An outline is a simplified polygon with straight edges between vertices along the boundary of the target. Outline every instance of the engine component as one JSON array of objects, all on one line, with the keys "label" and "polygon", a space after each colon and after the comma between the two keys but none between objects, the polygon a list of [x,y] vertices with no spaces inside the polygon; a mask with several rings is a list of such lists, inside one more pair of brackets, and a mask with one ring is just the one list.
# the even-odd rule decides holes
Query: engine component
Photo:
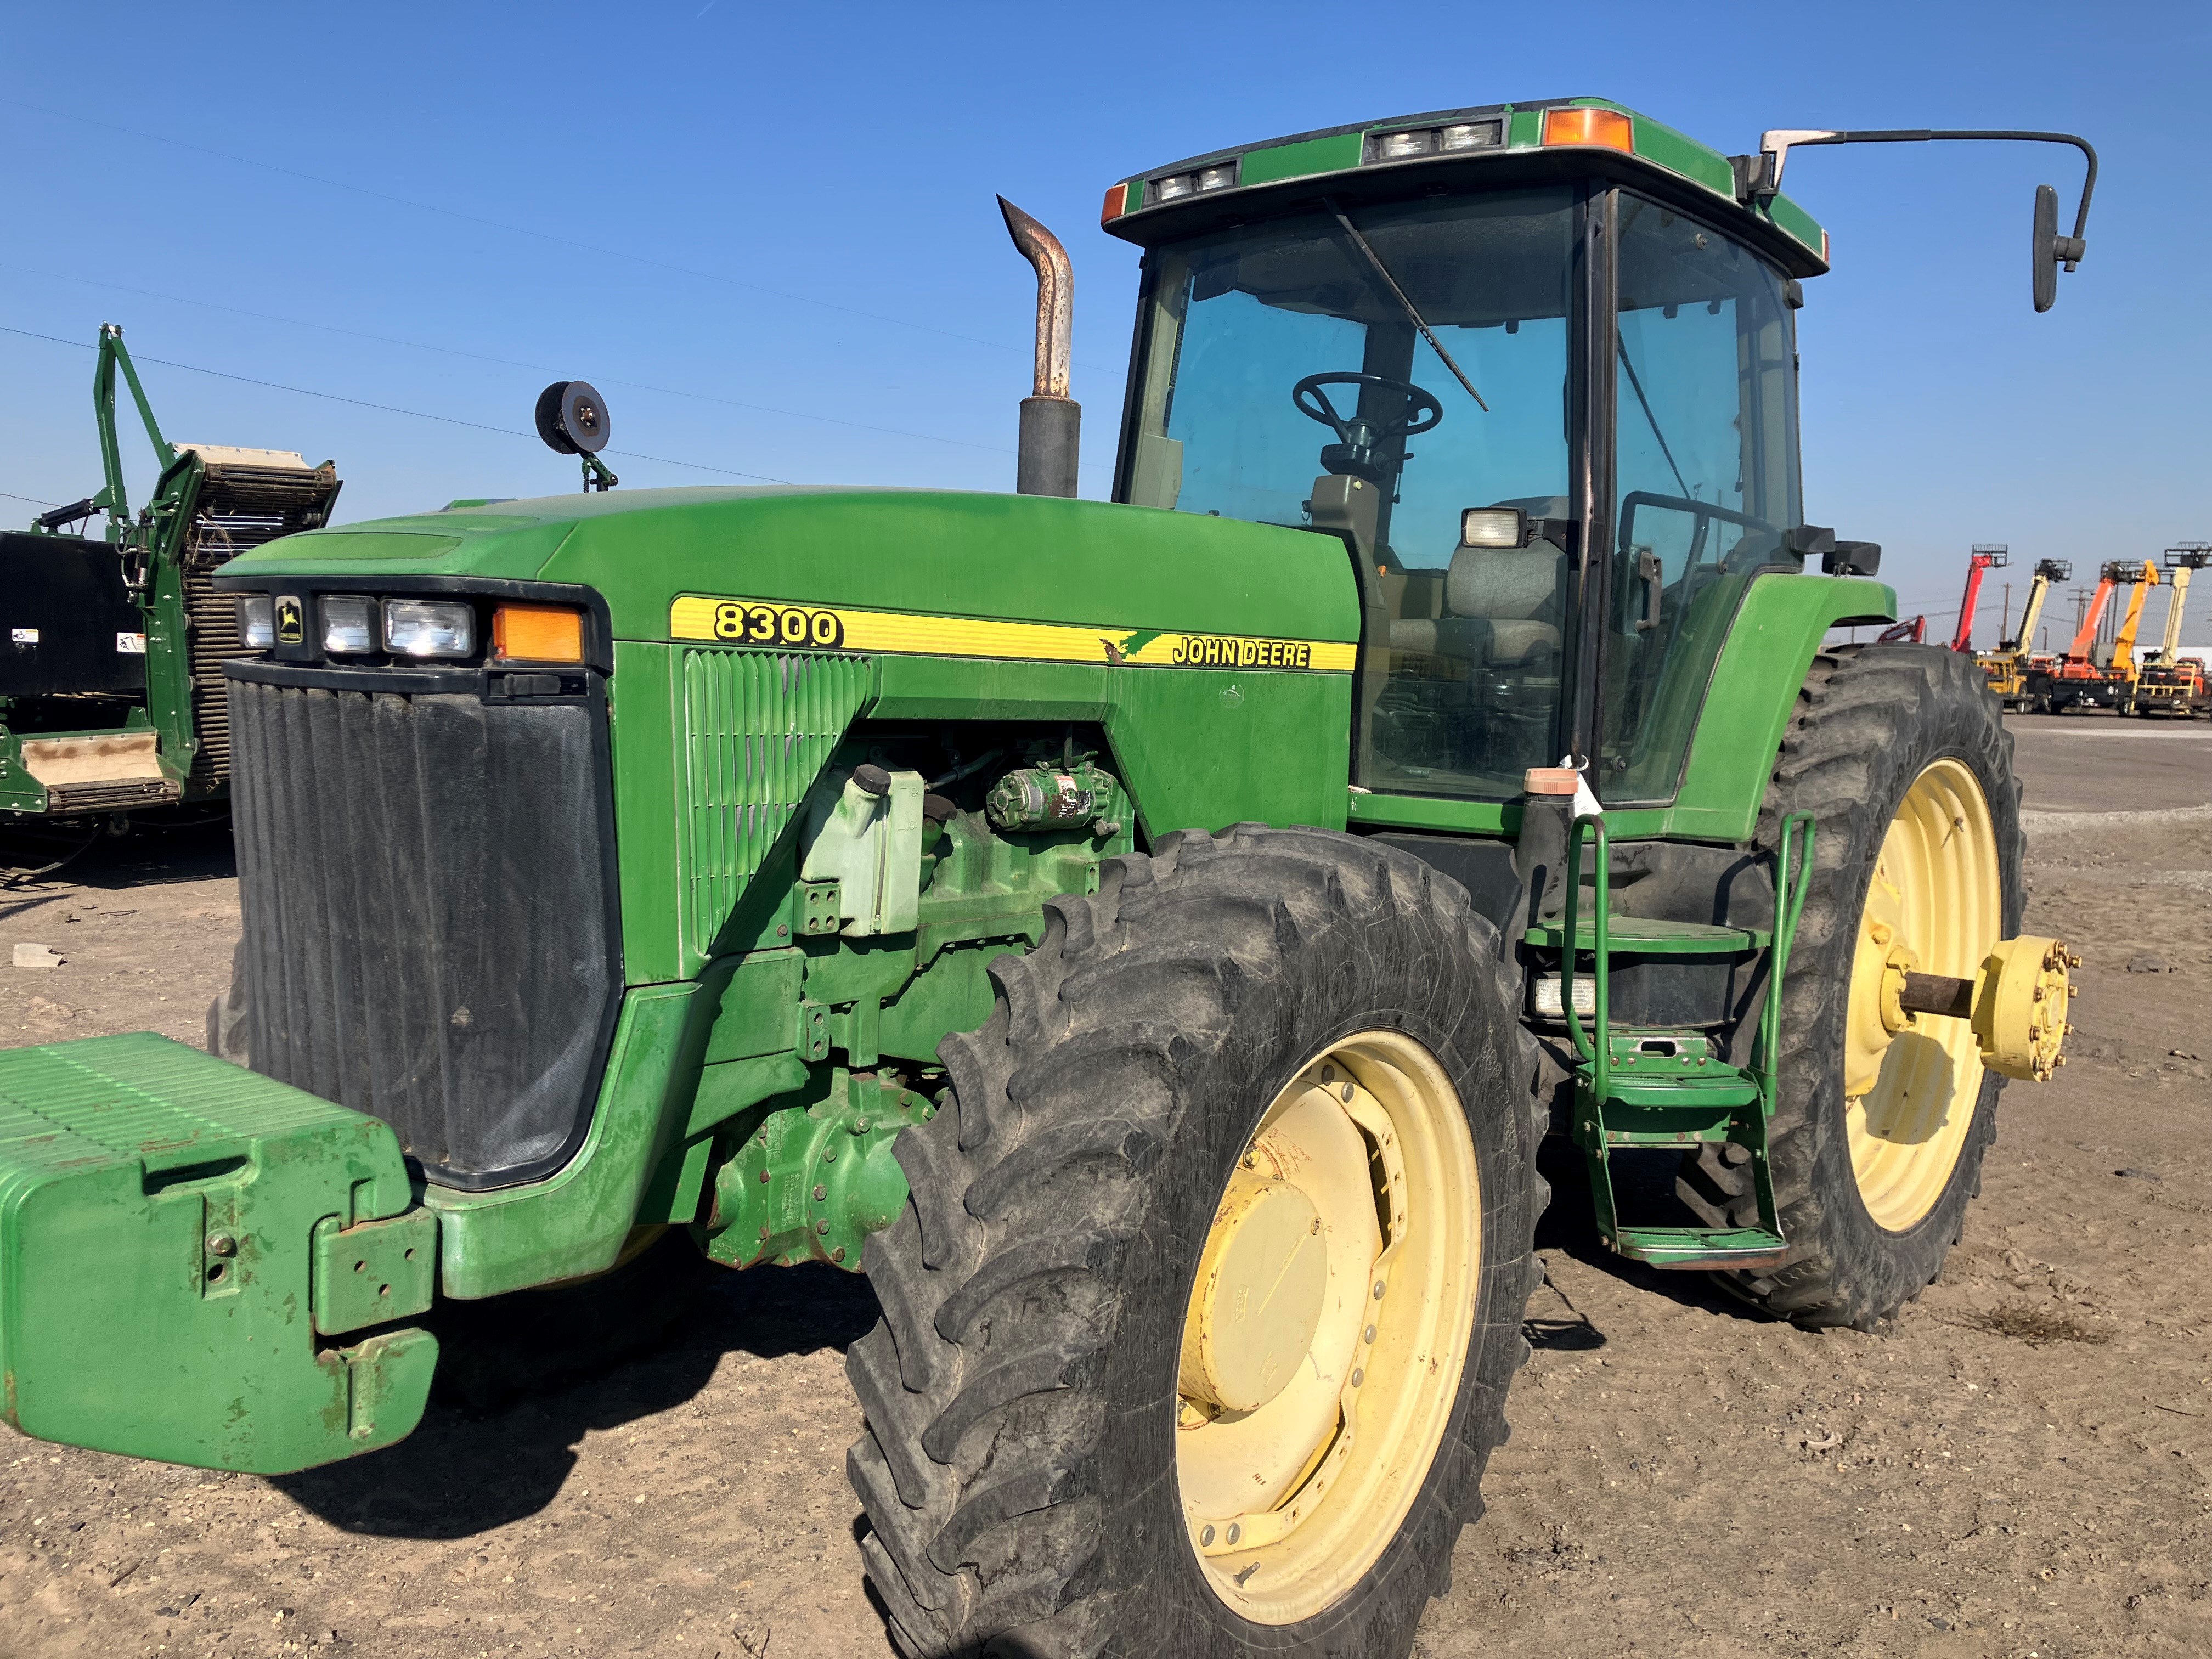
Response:
[{"label": "engine component", "polygon": [[1087,824],[1091,834],[1103,838],[1113,835],[1121,827],[1115,811],[1120,791],[1115,779],[1087,759],[1070,766],[1036,765],[1006,774],[993,787],[985,807],[992,824],[1005,831],[1035,831],[1071,828]]}]

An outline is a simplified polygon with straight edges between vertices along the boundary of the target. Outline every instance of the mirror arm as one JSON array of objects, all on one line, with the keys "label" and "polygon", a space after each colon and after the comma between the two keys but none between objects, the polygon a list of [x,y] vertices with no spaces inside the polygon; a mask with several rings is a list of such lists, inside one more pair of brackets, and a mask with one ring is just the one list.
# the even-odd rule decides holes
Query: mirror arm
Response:
[{"label": "mirror arm", "polygon": [[1749,164],[1737,168],[1740,198],[1769,199],[1779,193],[1783,170],[1789,150],[1794,148],[1856,143],[1911,143],[1940,141],[2039,142],[2068,144],[2081,149],[2086,159],[2086,173],[2071,238],[2063,239],[2059,252],[2069,270],[2077,265],[2084,252],[2087,216],[2098,174],[2098,158],[2093,145],[2079,136],[2060,132],[2022,130],[1771,130],[1762,135],[1758,156],[1741,159]]}]

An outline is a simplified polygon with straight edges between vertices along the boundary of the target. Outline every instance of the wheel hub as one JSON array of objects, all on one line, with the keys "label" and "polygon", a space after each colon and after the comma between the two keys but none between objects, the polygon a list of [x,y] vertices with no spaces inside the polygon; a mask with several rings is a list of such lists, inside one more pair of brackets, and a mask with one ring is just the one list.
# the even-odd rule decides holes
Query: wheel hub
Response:
[{"label": "wheel hub", "polygon": [[1311,1199],[1296,1185],[1240,1169],[1216,1215],[1201,1261],[1183,1349],[1179,1385],[1184,1397],[1228,1411],[1252,1411],[1276,1398],[1313,1346],[1323,1310],[1328,1276],[1321,1215]]},{"label": "wheel hub", "polygon": [[1977,978],[1972,1023],[1987,1065],[2002,1074],[2020,1079],[2047,1081],[2065,1061],[2060,1048],[2072,1028],[2065,1018],[2072,995],[2069,969],[2080,963],[2057,940],[2024,935],[1996,945]]},{"label": "wheel hub", "polygon": [[1908,787],[1880,848],[1857,928],[1845,1025],[1844,1065],[1846,1119],[1855,1181],[1869,1214],[1879,1226],[1901,1231],[1924,1218],[1947,1188],[1978,1105],[1984,1068],[2013,1077],[2047,1079],[2062,1061],[2071,957],[2056,940],[2003,937],[2002,862],[1995,823],[1979,780],[1962,762],[1946,758],[1930,763]]},{"label": "wheel hub", "polygon": [[1370,1031],[1340,1041],[1309,1063],[1275,1097],[1239,1158],[1210,1225],[1185,1313],[1178,1379],[1176,1476],[1190,1544],[1214,1593],[1250,1620],[1279,1626],[1311,1616],[1346,1595],[1392,1540],[1442,1443],[1473,1331],[1480,1266],[1481,1199],[1471,1137],[1456,1091],[1428,1050],[1396,1031]]}]

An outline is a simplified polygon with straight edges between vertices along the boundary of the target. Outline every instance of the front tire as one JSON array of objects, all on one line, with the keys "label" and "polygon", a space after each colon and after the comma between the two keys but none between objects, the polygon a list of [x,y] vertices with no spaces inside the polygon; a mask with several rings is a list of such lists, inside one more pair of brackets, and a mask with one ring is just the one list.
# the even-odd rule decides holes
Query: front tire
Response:
[{"label": "front tire", "polygon": [[[1337,835],[1239,824],[1219,838],[1188,832],[1106,866],[1097,896],[1054,900],[1039,948],[994,964],[1000,999],[986,1026],[941,1045],[957,1101],[896,1144],[913,1196],[863,1260],[885,1317],[848,1359],[868,1427],[848,1459],[868,1518],[863,1560],[900,1648],[908,1655],[1404,1655],[1427,1598],[1441,1591],[1526,1346],[1518,1325],[1540,1270],[1529,1246],[1545,1189],[1536,1173],[1535,1054],[1496,962],[1492,932],[1455,884],[1395,850]],[[1239,1296],[1236,1251],[1283,1253]],[[1233,1429],[1274,1413],[1273,1426],[1240,1449]],[[1227,1494],[1247,1475],[1261,1488],[1240,1508]]]},{"label": "front tire", "polygon": [[[1966,1021],[1934,1019],[1876,1050],[1866,1039],[1885,946],[1899,938],[1916,949],[1923,971],[1970,978],[1996,943],[2017,934],[2024,907],[2018,786],[2000,708],[1970,658],[1939,647],[1895,645],[1831,650],[1815,659],[1784,743],[1760,819],[1760,842],[1771,848],[1781,816],[1802,810],[1816,816],[1815,861],[1784,986],[1776,1109],[1768,1133],[1776,1203],[1790,1255],[1782,1268],[1718,1275],[1726,1286],[1772,1313],[1805,1326],[1875,1328],[1936,1279],[1976,1194],[2003,1079],[1984,1066]],[[1728,1161],[1729,1148],[1709,1146],[1686,1162],[1677,1192],[1710,1225],[1756,1224],[1749,1166]]]}]

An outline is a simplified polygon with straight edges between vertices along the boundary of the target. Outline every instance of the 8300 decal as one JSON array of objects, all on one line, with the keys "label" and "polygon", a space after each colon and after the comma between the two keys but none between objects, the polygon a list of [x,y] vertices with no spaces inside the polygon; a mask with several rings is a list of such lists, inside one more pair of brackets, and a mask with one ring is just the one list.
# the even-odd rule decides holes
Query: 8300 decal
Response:
[{"label": "8300 decal", "polygon": [[672,601],[668,621],[671,638],[776,653],[832,651],[1076,663],[1109,666],[1348,672],[1355,665],[1357,647],[1353,642],[1191,634],[1156,629],[896,611],[792,604],[739,597],[679,593]]},{"label": "8300 decal", "polygon": [[758,603],[724,601],[714,604],[711,629],[715,639],[761,646],[779,645],[787,647],[836,648],[844,642],[843,620],[833,611]]}]

